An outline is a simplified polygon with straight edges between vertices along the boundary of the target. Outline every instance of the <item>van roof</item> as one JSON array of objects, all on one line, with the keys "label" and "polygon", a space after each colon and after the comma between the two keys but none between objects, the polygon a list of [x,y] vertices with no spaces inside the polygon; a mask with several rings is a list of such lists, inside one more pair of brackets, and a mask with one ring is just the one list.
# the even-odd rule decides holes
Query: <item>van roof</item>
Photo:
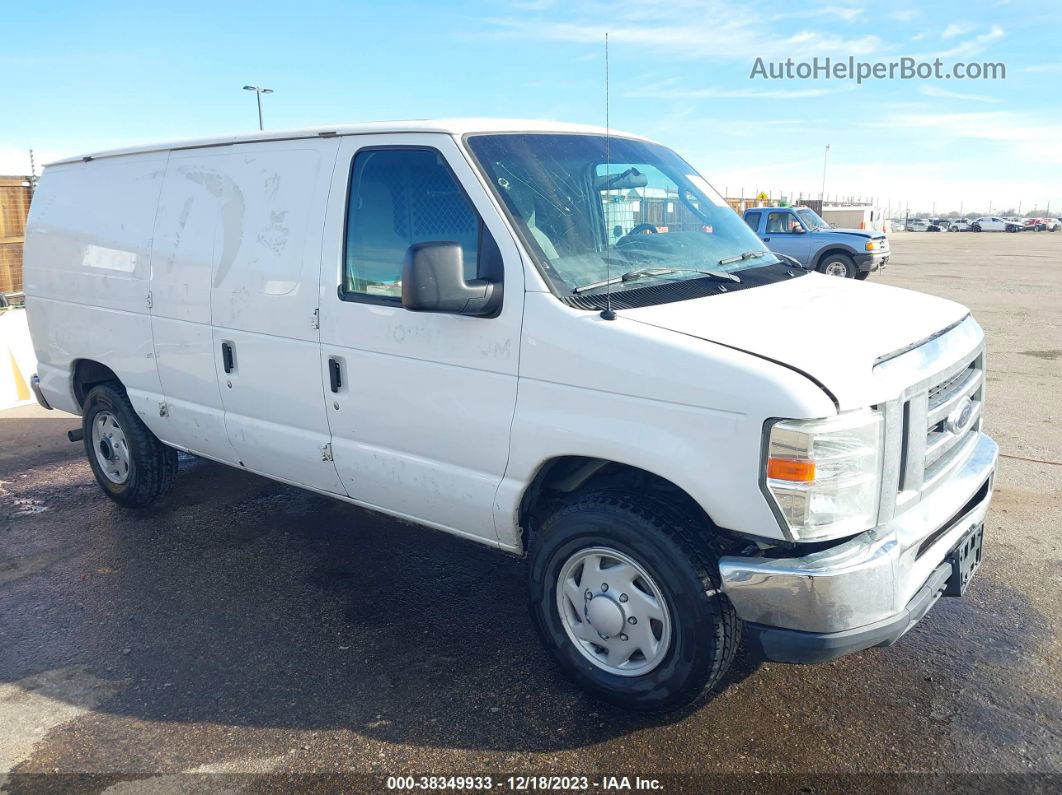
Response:
[{"label": "van roof", "polygon": [[[549,132],[595,134],[605,134],[606,128],[597,126],[525,119],[456,118],[441,119],[378,121],[353,124],[321,125],[297,129],[256,131],[223,136],[117,148],[64,158],[48,164],[53,165],[142,153],[221,146],[247,142],[285,140],[320,137],[388,133],[426,132],[462,135],[469,133],[516,132]],[[614,136],[647,140],[643,137],[611,129],[610,134]]]}]

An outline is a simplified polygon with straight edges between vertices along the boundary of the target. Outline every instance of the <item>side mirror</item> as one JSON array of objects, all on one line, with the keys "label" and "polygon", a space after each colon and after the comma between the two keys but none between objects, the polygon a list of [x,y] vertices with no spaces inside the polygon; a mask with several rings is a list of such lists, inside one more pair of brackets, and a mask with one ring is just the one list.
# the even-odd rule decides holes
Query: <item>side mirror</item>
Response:
[{"label": "side mirror", "polygon": [[402,273],[402,304],[407,310],[479,316],[489,316],[498,313],[501,295],[500,284],[484,279],[465,281],[462,248],[458,243],[438,241],[412,244],[406,251]]}]

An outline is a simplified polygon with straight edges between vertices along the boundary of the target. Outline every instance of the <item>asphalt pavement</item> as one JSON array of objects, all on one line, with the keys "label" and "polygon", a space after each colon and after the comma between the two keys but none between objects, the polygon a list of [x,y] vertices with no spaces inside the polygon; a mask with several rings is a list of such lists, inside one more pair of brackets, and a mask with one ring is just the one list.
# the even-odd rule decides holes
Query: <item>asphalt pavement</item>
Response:
[{"label": "asphalt pavement", "polygon": [[537,642],[525,605],[525,561],[197,458],[183,457],[177,488],[163,503],[143,514],[122,510],[100,494],[79,446],[64,438],[78,419],[30,406],[0,412],[0,782],[12,791],[79,789],[114,792],[309,788],[330,783],[352,789],[385,789],[387,776],[587,775],[592,790],[608,785],[603,776],[707,776],[664,780],[672,788],[761,782],[710,776],[765,773],[784,790],[798,782],[780,774],[859,774],[849,782],[926,790],[922,773],[961,774],[971,788],[1052,788],[1062,781],[1062,429],[1062,233],[956,234],[893,234],[893,262],[870,279],[951,297],[970,306],[989,336],[987,428],[1004,450],[986,535],[985,561],[964,599],[945,599],[900,643],[813,667],[765,663],[745,648],[721,690],[699,710],[653,718],[618,711],[587,698],[563,677]]}]

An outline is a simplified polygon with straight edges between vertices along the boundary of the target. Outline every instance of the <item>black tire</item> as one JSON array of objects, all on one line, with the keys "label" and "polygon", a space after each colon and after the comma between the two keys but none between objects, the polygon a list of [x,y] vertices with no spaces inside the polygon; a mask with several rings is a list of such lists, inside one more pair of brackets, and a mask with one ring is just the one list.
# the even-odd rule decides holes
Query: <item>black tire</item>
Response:
[{"label": "black tire", "polygon": [[857,280],[865,280],[870,276],[871,271],[860,271],[856,273],[854,278]]},{"label": "black tire", "polygon": [[[855,278],[857,271],[856,265],[853,260],[849,255],[842,253],[831,253],[824,257],[817,266],[818,271],[825,274],[831,265],[839,265],[843,266],[845,270],[845,274],[844,278]],[[840,275],[838,274],[829,274],[832,275]]]},{"label": "black tire", "polygon": [[[635,498],[622,491],[606,490],[575,496],[544,522],[530,554],[530,602],[533,621],[543,641],[568,675],[592,695],[621,707],[646,712],[674,710],[706,699],[712,688],[730,667],[740,640],[740,622],[729,600],[721,593],[718,566],[720,551],[706,528],[693,517],[657,499],[643,496]],[[597,546],[609,547],[633,559],[648,572],[662,592],[670,612],[672,627],[669,648],[657,666],[643,675],[627,676],[610,673],[587,659],[568,636],[557,606],[556,587],[564,563],[578,551]]]},{"label": "black tire", "polygon": [[978,232],[978,233],[982,231],[981,227],[978,225],[974,225],[970,227],[970,231],[974,232]]},{"label": "black tire", "polygon": [[[169,492],[173,487],[177,471],[177,451],[163,444],[144,424],[133,408],[124,390],[118,383],[104,383],[91,389],[84,402],[82,424],[86,454],[97,481],[106,495],[120,505],[131,508],[141,508],[150,505]],[[94,447],[93,424],[100,412],[109,412],[115,419],[124,437],[129,459],[128,472],[123,482],[115,482],[105,474]]]}]

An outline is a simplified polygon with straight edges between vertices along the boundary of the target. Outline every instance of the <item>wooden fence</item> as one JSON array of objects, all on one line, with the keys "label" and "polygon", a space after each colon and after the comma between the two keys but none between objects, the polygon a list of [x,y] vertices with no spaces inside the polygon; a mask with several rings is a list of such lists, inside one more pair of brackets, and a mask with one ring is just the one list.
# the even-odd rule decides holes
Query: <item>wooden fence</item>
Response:
[{"label": "wooden fence", "polygon": [[0,176],[0,293],[20,292],[23,288],[22,271],[25,228],[30,203],[31,191],[28,177],[10,176]]}]

